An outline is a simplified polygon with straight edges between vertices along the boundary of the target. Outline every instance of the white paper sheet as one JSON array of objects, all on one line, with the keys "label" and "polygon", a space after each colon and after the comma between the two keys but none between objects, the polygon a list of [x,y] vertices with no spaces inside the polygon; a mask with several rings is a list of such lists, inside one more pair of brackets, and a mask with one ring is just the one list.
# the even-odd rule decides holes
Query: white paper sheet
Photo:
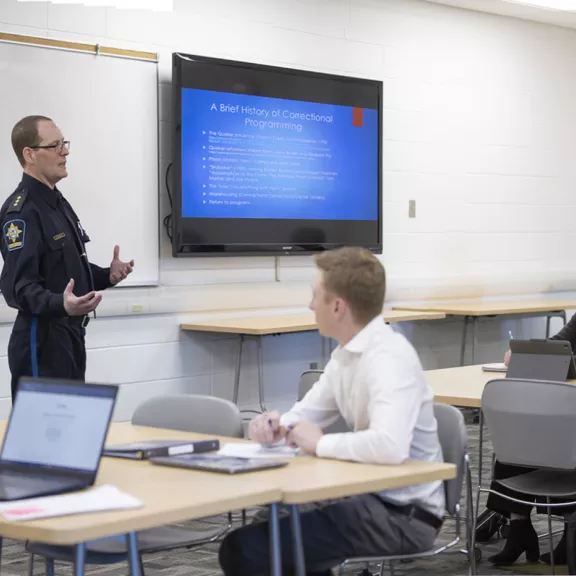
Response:
[{"label": "white paper sheet", "polygon": [[43,518],[103,511],[139,508],[143,506],[142,502],[136,498],[121,491],[113,485],[104,485],[79,492],[14,501],[0,504],[0,514],[6,519],[12,521],[25,521]]},{"label": "white paper sheet", "polygon": [[482,366],[482,370],[484,371],[493,372],[507,372],[507,366],[503,363],[493,363],[491,364],[486,364]]},{"label": "white paper sheet", "polygon": [[298,448],[293,448],[284,444],[267,447],[256,443],[227,443],[219,450],[218,454],[228,456],[250,458],[265,458],[269,459],[282,458],[289,458],[295,456],[298,452]]}]

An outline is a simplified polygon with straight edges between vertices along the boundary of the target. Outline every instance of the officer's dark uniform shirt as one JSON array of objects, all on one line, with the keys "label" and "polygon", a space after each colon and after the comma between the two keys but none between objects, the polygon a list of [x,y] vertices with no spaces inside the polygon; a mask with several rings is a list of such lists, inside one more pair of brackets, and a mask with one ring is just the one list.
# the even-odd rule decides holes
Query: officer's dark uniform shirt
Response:
[{"label": "officer's dark uniform shirt", "polygon": [[0,216],[2,235],[1,248],[4,264],[0,278],[0,289],[8,305],[19,311],[19,319],[35,317],[67,317],[63,302],[63,292],[70,279],[75,279],[74,294],[79,297],[93,290],[102,290],[111,286],[109,278],[109,268],[102,268],[88,262],[85,246],[89,239],[72,207],[56,188],[52,189],[25,173],[16,191],[6,200],[0,211]]}]

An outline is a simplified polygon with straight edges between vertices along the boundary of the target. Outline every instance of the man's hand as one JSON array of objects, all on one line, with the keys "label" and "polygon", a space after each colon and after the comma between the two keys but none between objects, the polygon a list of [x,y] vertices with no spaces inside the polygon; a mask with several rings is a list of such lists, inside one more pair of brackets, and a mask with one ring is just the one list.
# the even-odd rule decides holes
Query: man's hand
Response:
[{"label": "man's hand", "polygon": [[505,355],[504,360],[504,364],[507,366],[509,366],[510,359],[511,357],[511,350],[508,350]]},{"label": "man's hand", "polygon": [[274,410],[273,412],[265,413],[259,415],[250,422],[248,432],[251,439],[263,445],[269,445],[281,441],[286,435],[286,429],[280,425],[280,414]]},{"label": "man's hand", "polygon": [[83,296],[79,297],[75,296],[73,292],[74,286],[74,280],[71,278],[63,293],[64,306],[66,313],[70,316],[81,316],[86,315],[95,310],[101,301],[102,299],[102,295],[93,291]]},{"label": "man's hand", "polygon": [[317,444],[323,435],[322,429],[317,425],[308,421],[303,420],[296,423],[293,427],[289,428],[287,436],[287,443],[295,447],[299,447],[304,452],[315,455],[316,453]]},{"label": "man's hand", "polygon": [[126,278],[133,271],[134,263],[134,259],[127,263],[123,262],[119,259],[119,252],[120,248],[117,244],[114,248],[113,257],[110,267],[110,281],[114,286]]}]

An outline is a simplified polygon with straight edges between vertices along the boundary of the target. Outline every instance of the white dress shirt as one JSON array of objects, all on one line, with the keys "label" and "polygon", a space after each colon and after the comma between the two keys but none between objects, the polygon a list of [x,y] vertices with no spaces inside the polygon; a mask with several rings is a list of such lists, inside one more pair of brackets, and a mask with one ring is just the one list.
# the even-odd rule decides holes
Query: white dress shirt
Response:
[{"label": "white dress shirt", "polygon": [[[408,459],[443,462],[437,431],[437,425],[433,411],[433,394],[427,383],[418,357],[413,347],[402,335],[394,332],[379,315],[367,325],[347,344],[334,350],[323,374],[305,397],[281,417],[281,424],[285,426],[304,419],[313,422],[324,428],[335,422],[341,414],[352,432],[323,435],[317,446],[317,456],[375,464],[399,464]],[[396,504],[417,504],[440,518],[444,516],[445,506],[443,483],[436,481],[419,485],[383,491],[382,498]]]}]

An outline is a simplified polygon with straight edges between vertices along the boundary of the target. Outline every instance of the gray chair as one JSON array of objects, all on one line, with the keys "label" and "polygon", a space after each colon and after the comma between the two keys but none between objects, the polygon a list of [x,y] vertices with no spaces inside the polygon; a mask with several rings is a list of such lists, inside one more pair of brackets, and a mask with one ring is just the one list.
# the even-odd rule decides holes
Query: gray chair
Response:
[{"label": "gray chair", "polygon": [[[507,479],[497,480],[496,484],[532,497],[532,501],[513,498],[496,490],[478,485],[476,508],[478,512],[480,493],[495,493],[506,499],[529,505],[534,505],[534,499],[544,500],[547,509],[549,550],[551,554],[552,573],[555,573],[553,547],[552,510],[559,507],[576,506],[576,444],[571,440],[576,437],[576,386],[563,382],[541,381],[521,379],[490,380],[485,386],[482,397],[482,412],[490,432],[495,455],[498,461],[509,464],[537,468],[538,470]],[[475,540],[475,525],[472,536]],[[475,514],[474,525],[478,521]]]},{"label": "gray chair", "polygon": [[[461,498],[463,482],[466,481],[466,490],[467,512],[465,520],[466,526],[466,541],[468,545],[472,541],[470,521],[473,508],[471,479],[467,449],[468,445],[468,438],[463,415],[458,409],[452,406],[440,404],[434,404],[434,411],[437,422],[439,441],[442,449],[445,462],[455,464],[457,468],[457,476],[453,479],[444,481],[444,487],[446,503],[446,512],[451,516],[455,516],[455,524],[454,537],[449,543],[433,547],[431,550],[414,554],[398,555],[382,557],[365,557],[348,559],[341,563],[339,569],[339,575],[343,574],[345,567],[350,564],[364,564],[367,568],[372,564],[380,564],[380,575],[384,574],[386,567],[393,575],[395,562],[433,556],[454,548],[462,540],[461,527]],[[474,547],[468,546],[464,550],[459,548],[454,551],[464,552],[468,555],[471,566],[475,565],[474,555],[469,552]]]},{"label": "gray chair", "polygon": [[[211,396],[178,394],[155,397],[148,400],[139,405],[133,415],[132,424],[136,425],[241,438],[243,437],[243,425],[238,407],[231,402]],[[184,547],[188,548],[216,541],[232,528],[232,515],[228,514],[227,525],[201,531],[179,526],[167,526],[140,531],[137,536],[140,555]],[[90,564],[114,564],[128,559],[126,542],[124,536],[93,540],[86,545],[86,562]],[[75,550],[73,546],[57,546],[28,541],[26,548],[30,553],[29,576],[33,573],[34,554],[42,556],[46,559],[46,575],[50,576],[54,575],[54,561],[74,562]]]},{"label": "gray chair", "polygon": [[[298,401],[300,401],[319,379],[323,372],[319,370],[310,370],[303,372],[300,378],[298,392]],[[335,433],[350,432],[350,428],[342,417],[340,415],[335,422],[323,429],[325,434]]]},{"label": "gray chair", "polygon": [[180,395],[168,395],[152,398],[142,403],[136,408],[131,421],[133,425],[137,425],[232,437],[243,438],[243,432],[242,421],[238,407],[230,401],[212,396],[178,394]]}]

